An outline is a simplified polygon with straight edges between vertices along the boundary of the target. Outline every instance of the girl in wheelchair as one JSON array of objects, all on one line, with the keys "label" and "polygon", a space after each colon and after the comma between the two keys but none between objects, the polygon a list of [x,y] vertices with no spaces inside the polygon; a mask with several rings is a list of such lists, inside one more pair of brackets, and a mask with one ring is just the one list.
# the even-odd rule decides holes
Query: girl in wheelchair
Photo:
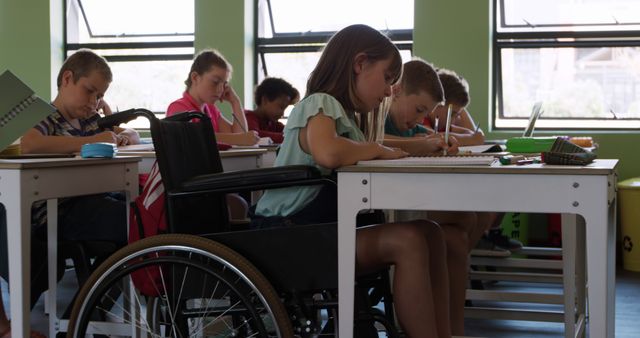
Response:
[{"label": "girl in wheelchair", "polygon": [[[306,97],[297,104],[288,119],[284,140],[276,160],[275,166],[300,164],[316,166],[324,175],[336,168],[375,158],[392,159],[407,156],[405,152],[378,144],[380,125],[384,122],[383,109],[378,109],[392,93],[390,87],[401,78],[402,62],[398,49],[383,34],[365,25],[352,25],[336,33],[329,41],[307,83]],[[448,276],[446,262],[446,248],[442,232],[438,225],[425,219],[409,222],[375,225],[358,228],[356,238],[356,265],[358,274],[365,274],[391,265],[395,266],[393,289],[395,306],[401,326],[409,337],[450,337]],[[253,219],[253,227],[264,228],[283,223],[299,225],[337,221],[337,201],[335,188],[311,186],[267,190],[257,205]],[[433,145],[435,152],[445,149],[456,152],[456,146],[450,146],[442,141]]]}]

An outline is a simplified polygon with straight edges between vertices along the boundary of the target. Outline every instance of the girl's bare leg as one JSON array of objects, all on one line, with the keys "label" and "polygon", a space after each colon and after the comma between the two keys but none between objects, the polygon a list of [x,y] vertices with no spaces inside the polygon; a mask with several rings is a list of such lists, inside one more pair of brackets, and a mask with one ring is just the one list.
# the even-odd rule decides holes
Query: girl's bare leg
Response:
[{"label": "girl's bare leg", "polygon": [[[448,276],[446,271],[444,238],[438,226],[432,223],[424,221],[378,225],[359,229],[357,233],[357,266],[360,273],[370,272],[391,264],[395,265],[395,270],[393,288],[395,307],[400,322],[409,337],[451,337],[450,330],[448,300]],[[433,242],[433,249],[429,244]]]},{"label": "girl's bare leg", "polygon": [[452,326],[451,330],[454,335],[464,335],[464,309],[468,279],[469,261],[469,236],[472,229],[477,228],[477,220],[475,212],[429,212],[429,217],[441,225],[446,241],[447,262],[449,279],[450,295],[450,317]]}]

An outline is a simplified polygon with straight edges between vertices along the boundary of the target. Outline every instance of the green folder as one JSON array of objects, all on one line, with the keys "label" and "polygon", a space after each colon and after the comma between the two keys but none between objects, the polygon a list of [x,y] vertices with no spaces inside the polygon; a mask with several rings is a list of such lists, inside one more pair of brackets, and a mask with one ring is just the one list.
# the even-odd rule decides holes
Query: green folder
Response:
[{"label": "green folder", "polygon": [[20,137],[31,128],[55,111],[54,107],[35,95],[34,91],[19,79],[11,72],[7,69],[0,77],[0,151],[4,149]]}]

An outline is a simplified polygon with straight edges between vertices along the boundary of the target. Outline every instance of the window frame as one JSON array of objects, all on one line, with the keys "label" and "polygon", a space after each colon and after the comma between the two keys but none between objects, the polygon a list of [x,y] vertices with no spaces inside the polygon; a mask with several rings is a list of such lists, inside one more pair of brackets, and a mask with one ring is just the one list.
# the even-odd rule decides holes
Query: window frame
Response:
[{"label": "window frame", "polygon": [[[520,131],[522,127],[497,127],[499,119],[505,120],[522,121],[523,125],[527,124],[528,117],[524,118],[516,117],[512,118],[504,117],[504,100],[502,88],[502,49],[572,48],[631,47],[640,47],[640,30],[595,30],[565,31],[561,30],[532,32],[509,32],[499,31],[498,25],[500,20],[501,27],[522,28],[531,27],[531,25],[507,25],[505,16],[504,0],[493,0],[492,39],[492,53],[493,63],[492,78],[491,120],[492,130],[502,132]],[[544,120],[551,121],[555,120],[564,121],[568,124],[572,121],[586,121],[601,122],[604,127],[587,127],[583,126],[569,127],[557,124],[552,126],[544,126],[536,125],[536,130],[549,132],[566,131],[576,131],[581,130],[603,132],[626,132],[639,129],[638,127],[617,125],[624,125],[624,121],[636,121],[640,125],[640,118],[632,119],[618,119],[612,116],[611,118],[596,119],[592,118],[552,118],[544,117]],[[541,24],[533,27],[601,27],[606,25],[598,24]],[[638,24],[619,24],[629,26],[638,26]],[[607,125],[611,121],[618,121]]]},{"label": "window frame", "polygon": [[[338,31],[303,32],[293,33],[279,33],[275,31],[275,26],[273,14],[271,6],[271,0],[265,0],[267,7],[269,22],[269,27],[272,32],[272,38],[263,38],[258,36],[257,26],[260,14],[258,10],[258,2],[261,0],[255,0],[256,8],[255,14],[256,18],[255,43],[254,47],[256,59],[261,62],[256,62],[255,78],[258,79],[258,74],[262,71],[263,76],[269,76],[268,69],[265,59],[265,53],[295,53],[316,52],[322,49],[326,44],[330,37]],[[394,30],[382,30],[382,32],[390,38],[399,50],[409,50],[413,55],[413,29],[398,29]],[[259,69],[259,64],[262,64],[263,70]]]},{"label": "window frame", "polygon": [[[112,42],[68,43],[68,30],[69,20],[67,14],[63,18],[63,59],[65,59],[70,51],[76,51],[83,48],[87,48],[92,50],[106,59],[109,63],[126,62],[167,61],[190,61],[194,58],[194,53],[179,53],[165,54],[161,53],[145,54],[104,55],[101,51],[110,50],[123,50],[132,49],[136,50],[159,49],[186,48],[195,48],[194,39],[190,41],[158,41]],[[91,25],[83,7],[82,0],[71,0],[77,2],[79,8],[78,19],[80,25],[84,24],[89,34],[92,38],[117,38],[120,36],[114,35],[95,35],[91,30]],[[124,36],[130,38],[161,37],[176,37],[195,36],[195,31],[194,34],[177,33],[173,34],[132,34]],[[66,0],[63,5],[64,14],[69,12],[68,3]],[[160,118],[164,117],[165,112],[159,112],[153,111]],[[148,130],[148,128],[140,128],[140,130]]]}]

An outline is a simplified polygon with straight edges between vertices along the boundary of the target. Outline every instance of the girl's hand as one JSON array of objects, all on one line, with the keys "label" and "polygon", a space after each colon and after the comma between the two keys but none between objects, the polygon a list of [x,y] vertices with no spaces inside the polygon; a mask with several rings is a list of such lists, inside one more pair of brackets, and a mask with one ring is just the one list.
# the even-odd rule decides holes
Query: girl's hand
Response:
[{"label": "girl's hand", "polygon": [[398,148],[387,147],[382,145],[379,145],[380,149],[380,152],[377,158],[382,159],[394,159],[401,158],[405,157],[409,155],[408,153]]},{"label": "girl's hand", "polygon": [[228,84],[226,84],[223,92],[220,98],[220,101],[226,101],[232,104],[235,103],[239,103],[240,101],[239,97],[238,96],[232,87]]},{"label": "girl's hand", "polygon": [[239,134],[239,138],[238,145],[253,145],[257,144],[260,139],[257,132],[252,130],[247,132]]}]

